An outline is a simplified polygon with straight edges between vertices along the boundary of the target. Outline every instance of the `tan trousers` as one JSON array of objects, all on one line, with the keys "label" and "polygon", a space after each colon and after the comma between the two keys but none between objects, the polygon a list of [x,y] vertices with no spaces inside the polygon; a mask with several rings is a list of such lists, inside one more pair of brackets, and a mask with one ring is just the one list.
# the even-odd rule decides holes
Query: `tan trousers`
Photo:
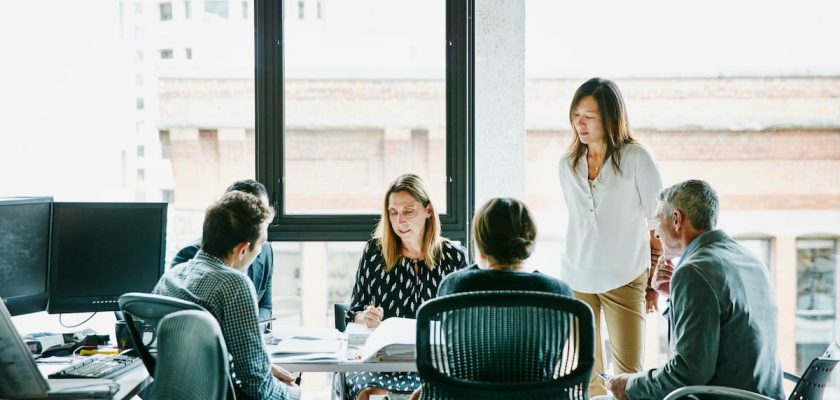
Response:
[{"label": "tan trousers", "polygon": [[645,290],[648,273],[646,269],[641,275],[628,284],[604,293],[597,294],[583,293],[574,291],[575,297],[588,304],[593,311],[595,326],[595,362],[589,388],[589,396],[606,395],[605,383],[593,373],[603,371],[606,365],[602,347],[603,341],[601,335],[601,318],[602,312],[606,322],[612,358],[614,362],[615,369],[614,373],[634,373],[642,370],[644,350],[645,315]]}]

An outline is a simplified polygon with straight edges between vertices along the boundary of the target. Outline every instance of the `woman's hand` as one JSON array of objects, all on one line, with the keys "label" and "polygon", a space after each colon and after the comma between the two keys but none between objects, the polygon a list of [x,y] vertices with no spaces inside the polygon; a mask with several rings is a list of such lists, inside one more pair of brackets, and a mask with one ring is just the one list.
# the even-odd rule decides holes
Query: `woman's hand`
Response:
[{"label": "woman's hand", "polygon": [[384,316],[384,311],[382,307],[378,307],[368,306],[363,313],[363,323],[369,328],[374,328],[378,327],[382,320]]},{"label": "woman's hand", "polygon": [[646,313],[652,313],[658,311],[658,292],[652,288],[648,287],[645,293]]}]

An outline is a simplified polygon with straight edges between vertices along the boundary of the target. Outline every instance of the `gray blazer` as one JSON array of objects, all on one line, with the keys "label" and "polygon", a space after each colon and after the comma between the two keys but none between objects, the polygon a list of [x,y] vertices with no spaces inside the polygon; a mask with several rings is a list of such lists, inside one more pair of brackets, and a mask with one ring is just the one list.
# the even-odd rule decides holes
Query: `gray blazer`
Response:
[{"label": "gray blazer", "polygon": [[635,374],[628,380],[626,392],[629,399],[660,399],[677,388],[692,385],[719,385],[752,391],[777,399],[783,399],[782,371],[777,352],[777,306],[766,267],[747,250],[719,229],[702,233],[689,245],[671,279],[671,309],[669,313],[672,330],[671,349],[673,356],[663,367]]}]

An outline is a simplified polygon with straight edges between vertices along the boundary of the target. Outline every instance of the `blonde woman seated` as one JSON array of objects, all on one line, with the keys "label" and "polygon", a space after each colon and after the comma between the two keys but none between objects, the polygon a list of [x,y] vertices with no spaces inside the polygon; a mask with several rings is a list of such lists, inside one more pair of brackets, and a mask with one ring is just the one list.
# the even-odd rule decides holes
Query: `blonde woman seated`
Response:
[{"label": "blonde woman seated", "polygon": [[[478,251],[479,260],[487,268],[483,268],[476,264],[449,275],[442,281],[438,292],[439,296],[464,292],[494,290],[522,290],[548,292],[573,297],[572,290],[566,283],[537,271],[527,272],[523,270],[523,261],[532,254],[536,237],[536,228],[531,213],[523,203],[513,198],[494,198],[483,205],[476,213],[473,219],[472,236]],[[418,389],[412,395],[412,399],[419,399],[422,392]]]},{"label": "blonde woman seated", "polygon": [[[368,242],[360,260],[350,308],[346,319],[373,328],[378,326],[382,320],[392,317],[415,318],[416,311],[423,302],[436,297],[440,281],[448,274],[465,267],[467,263],[465,251],[462,247],[442,237],[438,215],[422,180],[414,174],[406,174],[397,178],[390,186],[385,195],[382,216],[373,239]],[[386,373],[352,372],[346,374],[346,383],[349,388],[349,399],[367,400],[370,395],[381,395],[391,393],[410,393],[421,385],[416,373]]]}]

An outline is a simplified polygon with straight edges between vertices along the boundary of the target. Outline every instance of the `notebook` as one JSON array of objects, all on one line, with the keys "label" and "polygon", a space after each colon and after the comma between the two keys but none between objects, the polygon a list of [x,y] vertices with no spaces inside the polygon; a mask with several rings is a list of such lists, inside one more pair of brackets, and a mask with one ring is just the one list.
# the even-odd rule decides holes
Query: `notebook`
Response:
[{"label": "notebook", "polygon": [[4,303],[0,298],[0,398],[9,399],[84,399],[109,398],[119,390],[119,385],[112,380],[100,379],[46,379],[39,370],[27,347],[11,321],[11,317]]}]

